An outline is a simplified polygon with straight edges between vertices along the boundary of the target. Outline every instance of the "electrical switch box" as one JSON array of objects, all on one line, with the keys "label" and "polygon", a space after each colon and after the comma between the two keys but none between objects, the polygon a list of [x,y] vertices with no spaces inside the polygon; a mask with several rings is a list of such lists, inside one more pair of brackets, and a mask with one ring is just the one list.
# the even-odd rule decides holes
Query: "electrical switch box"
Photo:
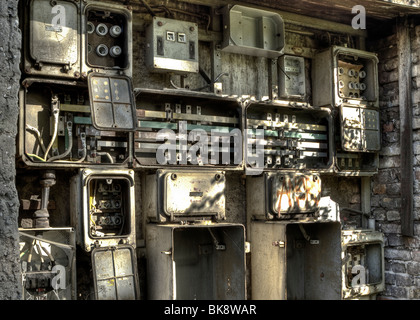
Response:
[{"label": "electrical switch box", "polygon": [[149,223],[146,227],[147,273],[147,299],[156,300],[246,300],[245,247],[245,233],[243,225],[222,223],[181,225],[177,224],[157,224]]},{"label": "electrical switch box", "polygon": [[81,25],[82,35],[82,55],[82,71],[85,76],[93,72],[116,75],[116,74],[131,77],[133,64],[132,55],[132,13],[128,6],[124,6],[120,4],[106,3],[98,1],[83,1]]},{"label": "electrical switch box", "polygon": [[341,224],[337,222],[302,223],[294,221],[252,221],[250,225],[250,239],[252,250],[251,266],[252,270],[251,276],[252,300],[341,300],[341,285],[342,277],[340,271],[342,267],[341,260]]},{"label": "electrical switch box", "polygon": [[157,170],[157,172],[146,176],[145,185],[144,206],[147,217],[150,221],[159,222],[189,221],[202,220],[212,220],[219,221],[225,219],[225,174],[223,171],[189,170]]},{"label": "electrical switch box", "polygon": [[198,50],[198,25],[195,23],[155,16],[147,29],[146,34],[147,47],[146,48],[146,64],[152,72],[173,72],[182,74],[187,73],[198,73],[199,69]]},{"label": "electrical switch box", "polygon": [[283,19],[279,14],[264,10],[256,9],[239,5],[227,6],[223,8],[223,35],[222,50],[226,52],[250,55],[253,56],[260,56],[274,59],[282,55],[285,43],[285,32]]},{"label": "electrical switch box", "polygon": [[244,143],[246,168],[255,171],[265,171],[295,169],[302,169],[324,171],[331,170],[333,162],[332,146],[333,138],[331,111],[326,108],[315,109],[296,106],[287,101],[265,102],[251,101],[246,104],[246,130]]},{"label": "electrical switch box", "polygon": [[279,98],[288,99],[298,99],[305,102],[306,96],[305,60],[303,57],[284,55],[279,58],[278,64],[279,70],[278,74],[279,76]]},{"label": "electrical switch box", "polygon": [[377,108],[379,107],[378,61],[376,54],[360,50],[345,47],[333,46],[327,50],[319,53],[314,57],[312,75],[313,73],[313,104],[315,107],[328,105],[338,107],[344,103]]},{"label": "electrical switch box", "polygon": [[76,300],[76,244],[75,229],[68,227],[60,228],[41,228],[19,229],[20,260],[22,273],[23,297],[24,300]]},{"label": "electrical switch box", "polygon": [[343,299],[366,299],[375,298],[378,293],[383,292],[385,288],[384,245],[384,237],[383,233],[374,230],[366,229],[342,230],[342,258],[343,262],[342,269],[342,277]]},{"label": "electrical switch box", "polygon": [[23,15],[22,21],[24,22],[22,26],[24,54],[23,71],[25,74],[76,79],[80,77],[81,72],[80,68],[81,64],[80,53],[80,6],[79,2],[58,0],[57,1],[43,0],[22,1],[22,6],[24,6],[21,11]]},{"label": "electrical switch box", "polygon": [[[112,111],[123,109],[124,113],[130,115],[131,108],[128,102],[132,94],[127,83],[122,80],[115,80],[120,85],[121,109],[111,91],[109,95],[114,97],[113,101],[100,99],[104,93],[100,92],[97,99],[93,96],[93,113],[90,103],[91,95],[89,91],[95,91],[96,87],[89,89],[85,84],[58,80],[32,79],[26,78],[20,91],[19,140],[19,155],[25,165],[36,167],[55,167],[59,168],[74,167],[83,167],[93,165],[113,165],[128,166],[129,154],[132,147],[129,143],[129,133],[113,125],[123,123],[117,112],[114,121]],[[98,121],[97,117],[91,117],[105,109],[109,111],[106,115],[112,119],[108,127],[95,127]],[[104,90],[117,90],[111,84],[112,89]],[[96,108],[99,104],[103,109]],[[132,119],[127,121],[133,123]],[[101,91],[106,87],[102,86]],[[108,109],[104,107],[110,105]]]},{"label": "electrical switch box", "polygon": [[251,215],[253,219],[271,220],[276,219],[296,219],[301,218],[316,217],[320,208],[321,192],[321,179],[318,174],[288,173],[266,172],[259,176],[247,176],[246,186],[247,202],[247,212]]},{"label": "electrical switch box", "polygon": [[145,168],[179,167],[184,166],[192,167],[219,168],[226,170],[241,170],[243,165],[242,138],[242,107],[238,99],[221,97],[210,94],[180,92],[172,90],[139,89],[136,93],[137,121],[138,121],[134,139],[134,153],[137,166]]},{"label": "electrical switch box", "polygon": [[93,247],[104,247],[115,246],[119,244],[129,244],[135,247],[135,215],[134,192],[134,174],[132,170],[92,169],[81,169],[78,174],[71,179],[71,187],[70,191],[71,203],[71,213],[72,223],[78,232],[77,242],[85,251],[90,252]]}]

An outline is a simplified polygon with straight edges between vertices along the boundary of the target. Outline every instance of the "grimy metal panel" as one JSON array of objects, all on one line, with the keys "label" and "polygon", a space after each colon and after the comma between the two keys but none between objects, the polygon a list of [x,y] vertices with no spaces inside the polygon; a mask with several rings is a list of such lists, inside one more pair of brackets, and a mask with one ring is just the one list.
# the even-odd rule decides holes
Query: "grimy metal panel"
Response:
[{"label": "grimy metal panel", "polygon": [[23,19],[22,23],[24,58],[22,69],[25,74],[45,76],[56,78],[63,78],[76,79],[80,77],[80,69],[81,65],[80,52],[80,10],[79,3],[72,1],[67,1],[30,0],[23,1],[21,13]]},{"label": "grimy metal panel", "polygon": [[[210,170],[164,170],[160,169],[146,178],[149,191],[146,192],[154,197],[148,201],[148,204],[145,209],[145,214],[153,221],[161,222],[176,221],[212,220],[219,221],[225,219],[225,194],[226,180],[224,171]],[[150,200],[155,203],[149,204]]]},{"label": "grimy metal panel", "polygon": [[133,247],[125,245],[119,245],[115,247],[109,247],[95,248],[92,252],[92,273],[93,271],[95,298],[98,300],[135,300],[139,298],[139,292],[138,275],[135,251]]}]

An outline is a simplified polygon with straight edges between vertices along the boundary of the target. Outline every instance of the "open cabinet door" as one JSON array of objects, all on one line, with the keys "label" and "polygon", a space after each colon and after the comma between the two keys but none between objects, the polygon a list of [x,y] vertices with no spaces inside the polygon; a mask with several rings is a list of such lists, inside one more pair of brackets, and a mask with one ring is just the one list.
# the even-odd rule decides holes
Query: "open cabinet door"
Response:
[{"label": "open cabinet door", "polygon": [[140,298],[139,289],[136,256],[134,248],[128,245],[121,245],[114,247],[103,247],[97,248],[92,251],[92,266],[94,282],[95,300],[135,300]]}]

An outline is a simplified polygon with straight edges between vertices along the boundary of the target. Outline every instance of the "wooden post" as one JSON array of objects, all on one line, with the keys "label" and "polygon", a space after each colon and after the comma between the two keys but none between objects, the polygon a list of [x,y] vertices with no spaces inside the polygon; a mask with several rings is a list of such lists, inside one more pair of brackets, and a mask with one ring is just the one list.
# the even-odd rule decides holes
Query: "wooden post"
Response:
[{"label": "wooden post", "polygon": [[413,147],[412,124],[412,103],[411,98],[412,88],[411,84],[412,80],[411,49],[408,19],[405,17],[397,22],[397,40],[399,63],[398,67],[399,89],[400,132],[400,140],[401,152],[400,156],[401,162],[401,225],[402,235],[409,236],[414,236],[413,209]]}]

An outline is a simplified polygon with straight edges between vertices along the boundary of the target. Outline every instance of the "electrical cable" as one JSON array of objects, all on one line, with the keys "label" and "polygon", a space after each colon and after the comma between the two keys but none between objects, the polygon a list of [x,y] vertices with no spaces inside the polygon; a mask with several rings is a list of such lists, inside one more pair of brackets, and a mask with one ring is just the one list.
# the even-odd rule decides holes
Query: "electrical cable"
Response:
[{"label": "electrical cable", "polygon": [[44,161],[46,161],[48,156],[48,154],[53,144],[57,137],[58,130],[59,114],[59,101],[57,96],[54,96],[52,99],[52,111],[54,118],[54,130],[52,138],[49,145],[48,146],[44,155]]},{"label": "electrical cable", "polygon": [[52,157],[48,159],[48,163],[49,162],[57,160],[62,159],[69,155],[71,151],[73,146],[72,127],[72,122],[70,121],[68,122],[67,123],[67,132],[69,140],[69,144],[67,149],[63,154]]}]

